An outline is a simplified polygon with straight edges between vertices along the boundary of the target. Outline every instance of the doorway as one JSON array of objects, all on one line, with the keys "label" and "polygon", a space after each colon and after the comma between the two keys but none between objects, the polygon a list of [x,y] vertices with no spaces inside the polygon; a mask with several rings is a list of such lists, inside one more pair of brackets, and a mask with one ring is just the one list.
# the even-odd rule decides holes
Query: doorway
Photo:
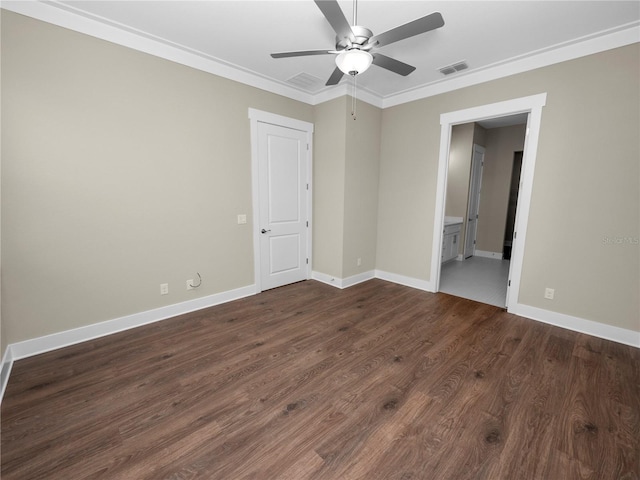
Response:
[{"label": "doorway", "polygon": [[289,284],[310,278],[311,264],[311,143],[313,128],[312,124],[268,113],[250,109],[252,156],[252,180],[255,284],[257,292]]},{"label": "doorway", "polygon": [[[524,144],[527,114],[518,114],[453,127],[445,207],[445,218],[450,220],[462,213],[466,228],[466,240],[464,244],[464,253],[457,255],[457,261],[442,262],[440,291],[449,294],[504,308],[506,304],[506,297],[510,261],[504,257],[504,240],[507,235],[505,227],[508,221],[509,188],[512,182],[513,157],[514,151],[521,150]],[[460,210],[464,200],[469,204],[465,213]],[[516,179],[516,186],[519,179],[519,170]]]},{"label": "doorway", "polygon": [[521,279],[528,218],[542,112],[542,109],[546,103],[546,93],[535,95],[443,114],[441,116],[441,131],[436,200],[431,262],[431,275],[433,291],[439,291],[440,283],[443,228],[445,216],[445,206],[446,186],[450,148],[451,133],[453,126],[473,122],[483,121],[521,114],[528,114],[524,148],[519,197],[516,214],[512,255],[508,273],[508,283],[505,303],[508,311],[517,310],[519,288]]}]

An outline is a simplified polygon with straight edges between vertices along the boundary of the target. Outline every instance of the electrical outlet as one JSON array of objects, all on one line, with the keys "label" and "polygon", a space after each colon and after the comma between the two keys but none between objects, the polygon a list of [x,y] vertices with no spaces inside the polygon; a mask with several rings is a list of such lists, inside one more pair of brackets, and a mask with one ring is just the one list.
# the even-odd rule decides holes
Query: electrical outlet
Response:
[{"label": "electrical outlet", "polygon": [[193,284],[194,284],[194,280],[192,279],[188,279],[190,280],[186,280],[186,290],[190,290],[194,289]]},{"label": "electrical outlet", "polygon": [[247,222],[247,218],[246,214],[241,214],[237,215],[237,223],[240,224],[246,224]]},{"label": "electrical outlet", "polygon": [[551,288],[545,288],[544,298],[546,299],[553,300],[554,298],[555,290]]},{"label": "electrical outlet", "polygon": [[167,295],[169,292],[168,282],[160,285],[160,294],[163,295]]}]

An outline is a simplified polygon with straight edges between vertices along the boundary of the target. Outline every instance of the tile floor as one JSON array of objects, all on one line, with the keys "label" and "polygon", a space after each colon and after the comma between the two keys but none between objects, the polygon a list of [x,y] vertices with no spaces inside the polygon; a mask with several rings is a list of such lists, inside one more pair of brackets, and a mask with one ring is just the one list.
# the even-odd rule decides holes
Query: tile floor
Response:
[{"label": "tile floor", "polygon": [[449,294],[474,300],[480,302],[502,307],[506,307],[506,294],[510,260],[500,260],[481,257],[471,257],[462,261],[453,260],[442,265],[440,279],[440,291]]}]

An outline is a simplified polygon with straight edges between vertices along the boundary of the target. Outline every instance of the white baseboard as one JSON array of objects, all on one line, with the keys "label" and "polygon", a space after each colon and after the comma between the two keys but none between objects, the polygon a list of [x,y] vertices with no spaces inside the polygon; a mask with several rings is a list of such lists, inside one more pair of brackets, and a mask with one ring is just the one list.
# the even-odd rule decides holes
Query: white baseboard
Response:
[{"label": "white baseboard", "polygon": [[527,318],[570,330],[627,345],[640,348],[640,332],[625,329],[585,319],[543,309],[517,303],[515,308],[509,312]]},{"label": "white baseboard", "polygon": [[368,271],[352,276],[343,279],[339,277],[332,276],[319,272],[314,271],[312,274],[312,279],[316,280],[341,289],[347,288],[371,279],[375,278],[375,271]]},{"label": "white baseboard", "polygon": [[[3,397],[14,361],[140,326],[253,295],[257,292],[254,284],[245,287],[119,318],[8,345],[3,358],[0,373],[0,404]],[[635,347],[640,349],[640,332],[625,329],[518,303],[511,313],[527,318],[574,331]],[[343,279],[318,272],[312,272],[312,279],[343,289],[373,278],[377,278],[428,292],[434,292],[433,284],[429,281],[414,278],[378,270],[367,272]]]},{"label": "white baseboard", "polygon": [[379,270],[375,270],[375,277],[384,280],[410,287],[429,292],[435,292],[434,287],[432,282],[425,280],[418,279],[397,274],[387,272]]},{"label": "white baseboard", "polygon": [[474,252],[474,256],[503,260],[503,253],[499,252],[493,252],[478,250],[476,249]]},{"label": "white baseboard", "polygon": [[343,281],[341,278],[329,275],[320,272],[312,271],[312,279],[341,289],[343,288]]},{"label": "white baseboard", "polygon": [[256,293],[254,284],[245,287],[183,302],[106,321],[20,342],[14,343],[9,346],[13,360],[17,360],[79,343],[169,318],[234,300],[250,296]]},{"label": "white baseboard", "polygon": [[371,270],[371,271],[364,272],[359,274],[348,277],[343,280],[343,288],[347,288],[355,285],[375,278],[375,271]]}]

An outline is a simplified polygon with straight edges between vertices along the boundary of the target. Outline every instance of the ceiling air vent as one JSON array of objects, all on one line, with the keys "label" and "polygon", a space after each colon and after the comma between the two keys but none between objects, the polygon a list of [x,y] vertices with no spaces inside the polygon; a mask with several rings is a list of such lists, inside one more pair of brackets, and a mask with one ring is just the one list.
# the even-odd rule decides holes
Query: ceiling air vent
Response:
[{"label": "ceiling air vent", "polygon": [[457,62],[453,64],[439,68],[438,70],[444,75],[449,75],[468,68],[468,64],[463,60],[464,61]]},{"label": "ceiling air vent", "polygon": [[323,80],[319,78],[309,74],[305,73],[300,73],[293,76],[286,80],[290,84],[308,91],[314,92],[320,90],[323,86]]}]

